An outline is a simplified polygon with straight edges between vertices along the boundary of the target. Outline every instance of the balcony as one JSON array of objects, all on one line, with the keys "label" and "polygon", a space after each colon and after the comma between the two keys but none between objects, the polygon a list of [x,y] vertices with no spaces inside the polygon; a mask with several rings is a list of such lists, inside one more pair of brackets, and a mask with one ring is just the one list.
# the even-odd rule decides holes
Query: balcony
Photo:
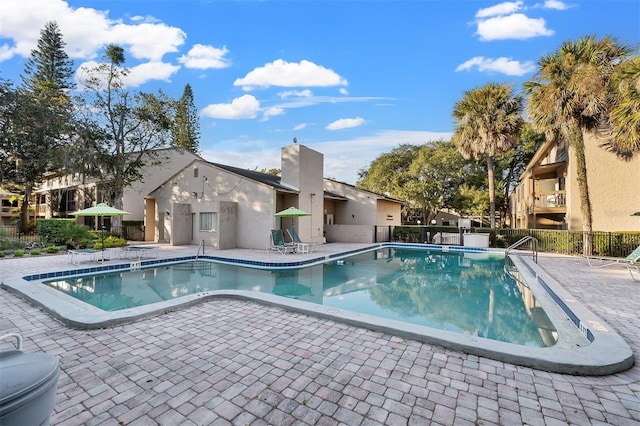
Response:
[{"label": "balcony", "polygon": [[566,213],[566,191],[562,190],[563,191],[555,191],[536,194],[533,213]]},{"label": "balcony", "polygon": [[20,213],[20,209],[18,207],[6,206],[1,206],[0,209],[0,213],[4,216],[13,216],[17,217]]}]

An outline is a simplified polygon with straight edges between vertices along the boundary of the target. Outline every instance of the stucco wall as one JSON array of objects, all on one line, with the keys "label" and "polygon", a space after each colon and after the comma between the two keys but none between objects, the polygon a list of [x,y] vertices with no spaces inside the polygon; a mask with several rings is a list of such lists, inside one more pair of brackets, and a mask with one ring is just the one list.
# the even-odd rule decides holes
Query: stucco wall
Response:
[{"label": "stucco wall", "polygon": [[[124,189],[122,209],[131,214],[125,216],[123,220],[144,220],[145,203],[144,199],[147,194],[159,186],[171,176],[199,157],[189,151],[172,149],[157,150],[158,158],[163,163],[158,165],[147,165],[139,170],[144,179],[133,183]],[[75,189],[80,192],[76,195],[79,209],[84,208],[84,193],[96,193],[97,179],[84,177],[80,174],[71,174],[57,177],[52,177],[43,181],[37,192],[46,192],[64,188]],[[47,212],[47,217],[51,217],[51,212]],[[151,157],[144,160],[151,161]],[[105,201],[101,199],[97,202]]]},{"label": "stucco wall", "polygon": [[143,220],[144,216],[144,197],[168,179],[174,174],[185,167],[194,160],[198,158],[195,154],[184,150],[162,150],[158,152],[159,158],[163,164],[145,166],[140,170],[143,180],[135,182],[129,187],[125,188],[123,196],[123,209],[131,214],[126,216],[126,220]]},{"label": "stucco wall", "polygon": [[366,191],[362,191],[350,185],[328,179],[324,179],[324,190],[349,198],[347,202],[338,200],[327,203],[327,214],[334,214],[334,224],[351,225],[376,225],[380,226],[397,225],[401,225],[401,204],[387,200],[375,194]]},{"label": "stucco wall", "polygon": [[370,225],[325,225],[326,239],[328,243],[335,243],[339,242],[348,243],[373,243],[375,240],[374,232],[375,227]]},{"label": "stucco wall", "polygon": [[293,206],[310,213],[311,216],[296,218],[297,223],[295,227],[302,241],[322,242],[323,235],[323,155],[303,145],[295,144],[290,146],[283,147],[281,151],[281,183],[296,188],[299,192],[295,199],[291,200],[291,204],[285,204],[283,208]]},{"label": "stucco wall", "polygon": [[185,203],[175,203],[171,205],[170,214],[170,222],[171,244],[174,245],[186,245],[191,243],[192,227],[191,212],[190,205]]},{"label": "stucco wall", "polygon": [[[196,223],[200,212],[218,212],[220,227],[234,227],[235,247],[242,248],[264,249],[268,241],[268,230],[273,228],[275,208],[275,193],[272,188],[251,181],[202,161],[195,161],[181,172],[171,178],[149,197],[156,199],[156,220],[160,222],[160,212],[170,211],[173,204],[189,204]],[[193,242],[198,243],[204,238],[207,245],[217,246],[221,244],[226,248],[233,244],[233,238],[229,235],[224,235],[222,240],[218,234],[209,233],[206,237],[197,231]],[[218,204],[224,202],[237,203],[234,220],[220,214],[219,210],[225,210],[230,215],[229,206]],[[231,228],[226,228],[223,233]]]},{"label": "stucco wall", "polygon": [[324,181],[324,189],[330,192],[349,198],[349,201],[336,201],[334,204],[334,223],[342,225],[375,225],[377,221],[377,201],[375,197],[368,193],[363,191],[359,191],[351,186],[334,181],[326,179]]},{"label": "stucco wall", "polygon": [[[594,231],[640,231],[640,217],[630,215],[640,210],[640,156],[628,161],[619,158],[613,153],[600,146],[602,142],[590,135],[585,141],[585,148],[589,189],[592,206],[592,223]],[[567,192],[571,194],[570,202],[567,206],[567,214],[569,221],[569,229],[576,230],[582,230],[582,220],[578,184],[576,178],[576,161],[572,161],[567,182]],[[572,160],[575,158],[571,150]]]},{"label": "stucco wall", "polygon": [[401,210],[399,204],[382,199],[378,199],[377,202],[377,214],[376,225],[383,226],[401,225]]}]

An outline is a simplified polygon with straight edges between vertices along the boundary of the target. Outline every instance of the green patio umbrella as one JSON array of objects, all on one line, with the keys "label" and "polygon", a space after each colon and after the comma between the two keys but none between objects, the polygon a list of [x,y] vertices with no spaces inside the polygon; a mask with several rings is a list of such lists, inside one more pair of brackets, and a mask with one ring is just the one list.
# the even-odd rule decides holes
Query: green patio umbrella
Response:
[{"label": "green patio umbrella", "polygon": [[[101,222],[103,223],[103,218],[106,216],[121,216],[128,215],[131,213],[110,206],[105,203],[100,203],[95,206],[74,212],[69,214],[75,216],[97,216],[101,218]],[[102,239],[102,259],[104,262],[104,226],[102,225],[101,235]]]},{"label": "green patio umbrella", "polygon": [[69,214],[76,216],[98,216],[102,217],[105,216],[111,216],[128,215],[131,213],[110,206],[105,203],[100,203],[96,205],[96,206],[77,211]]},{"label": "green patio umbrella", "polygon": [[309,216],[312,214],[311,213],[304,211],[292,206],[286,209],[281,211],[274,214],[275,217],[292,217]]}]

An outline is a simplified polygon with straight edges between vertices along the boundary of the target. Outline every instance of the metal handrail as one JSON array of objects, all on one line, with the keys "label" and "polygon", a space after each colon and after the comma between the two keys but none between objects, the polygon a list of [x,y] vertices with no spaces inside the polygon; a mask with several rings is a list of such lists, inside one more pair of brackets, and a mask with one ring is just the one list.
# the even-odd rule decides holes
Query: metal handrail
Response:
[{"label": "metal handrail", "polygon": [[195,261],[197,261],[199,257],[200,253],[200,249],[202,248],[202,255],[206,254],[205,253],[205,242],[203,239],[201,243],[199,246],[198,251],[195,258]]},{"label": "metal handrail", "polygon": [[529,236],[525,236],[510,246],[505,250],[505,256],[508,256],[509,252],[529,241],[532,241],[532,255],[533,259],[537,264],[538,252],[538,241],[535,237]]}]

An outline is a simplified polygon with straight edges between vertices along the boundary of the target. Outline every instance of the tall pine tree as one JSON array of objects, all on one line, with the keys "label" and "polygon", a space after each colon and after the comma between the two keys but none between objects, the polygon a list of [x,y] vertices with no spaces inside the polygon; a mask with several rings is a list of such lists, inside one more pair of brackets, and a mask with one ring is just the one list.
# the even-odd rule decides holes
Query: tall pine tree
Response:
[{"label": "tall pine tree", "polygon": [[172,136],[174,145],[185,149],[197,154],[199,153],[199,143],[200,131],[198,114],[194,102],[193,92],[191,87],[188,83],[184,89],[182,97],[177,101],[174,122],[172,129]]},{"label": "tall pine tree", "polygon": [[69,126],[72,109],[70,95],[72,87],[73,63],[64,51],[65,43],[56,22],[48,22],[41,31],[37,46],[31,53],[22,76],[23,86],[17,90],[11,116],[10,134],[6,134],[2,142],[2,148],[16,160],[16,181],[23,186],[23,199],[21,211],[21,230],[26,231],[29,225],[29,203],[35,183],[40,181],[46,173],[60,169],[65,136],[70,134]]},{"label": "tall pine tree", "polygon": [[56,22],[52,21],[46,23],[40,34],[36,50],[32,50],[31,55],[25,66],[24,74],[22,75],[23,85],[26,90],[39,96],[68,101],[68,91],[73,88],[72,78],[73,74],[73,63],[64,50],[66,44],[63,40],[62,35]]}]

